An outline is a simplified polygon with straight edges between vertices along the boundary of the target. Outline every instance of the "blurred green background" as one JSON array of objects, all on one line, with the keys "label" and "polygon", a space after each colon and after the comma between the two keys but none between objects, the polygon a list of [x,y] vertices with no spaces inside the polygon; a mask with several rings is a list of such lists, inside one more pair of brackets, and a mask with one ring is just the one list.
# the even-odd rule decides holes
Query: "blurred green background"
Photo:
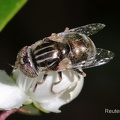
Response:
[{"label": "blurred green background", "polygon": [[22,8],[3,30],[0,34],[0,69],[3,69],[10,73],[12,69],[8,64],[14,64],[18,52],[23,46],[32,44],[36,41],[50,35],[53,32],[59,32],[63,31],[67,27],[72,28],[84,25],[86,24],[100,22],[106,24],[106,28],[91,37],[97,47],[107,49],[113,51],[115,54],[115,58],[109,63],[103,66],[98,67],[84,70],[86,72],[87,76],[85,80],[84,86],[80,95],[72,102],[66,105],[61,108],[62,113],[58,114],[53,113],[47,114],[42,113],[42,116],[28,116],[19,114],[15,114],[9,117],[7,120],[63,120],[67,119],[72,120],[108,120],[106,119],[112,120],[116,120],[120,118],[120,114],[106,114],[105,111],[106,108],[111,109],[120,109],[120,76],[119,78],[120,72],[120,32],[120,4],[115,0],[114,1],[110,0],[62,0],[56,1],[58,0],[52,0],[48,1],[46,0],[42,1],[38,0],[29,0],[26,5]]}]

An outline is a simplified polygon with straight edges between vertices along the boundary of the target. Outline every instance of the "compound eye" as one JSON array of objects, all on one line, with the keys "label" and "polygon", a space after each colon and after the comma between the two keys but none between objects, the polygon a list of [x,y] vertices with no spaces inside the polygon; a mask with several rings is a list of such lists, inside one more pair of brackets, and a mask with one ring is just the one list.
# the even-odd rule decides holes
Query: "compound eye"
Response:
[{"label": "compound eye", "polygon": [[22,57],[20,61],[22,65],[23,64],[28,63],[28,58],[29,57],[26,56]]},{"label": "compound eye", "polygon": [[25,56],[24,55],[23,60],[24,63],[28,62],[28,60],[27,56]]}]

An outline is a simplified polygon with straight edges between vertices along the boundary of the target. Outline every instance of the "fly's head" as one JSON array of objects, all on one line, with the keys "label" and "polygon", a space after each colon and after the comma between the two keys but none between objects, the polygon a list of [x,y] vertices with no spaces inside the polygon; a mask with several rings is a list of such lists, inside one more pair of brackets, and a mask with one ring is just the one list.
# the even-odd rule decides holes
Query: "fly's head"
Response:
[{"label": "fly's head", "polygon": [[31,50],[30,47],[26,46],[22,48],[19,52],[17,56],[17,59],[15,63],[15,67],[20,69],[26,76],[30,77],[34,77],[38,76],[37,71],[32,60]]}]

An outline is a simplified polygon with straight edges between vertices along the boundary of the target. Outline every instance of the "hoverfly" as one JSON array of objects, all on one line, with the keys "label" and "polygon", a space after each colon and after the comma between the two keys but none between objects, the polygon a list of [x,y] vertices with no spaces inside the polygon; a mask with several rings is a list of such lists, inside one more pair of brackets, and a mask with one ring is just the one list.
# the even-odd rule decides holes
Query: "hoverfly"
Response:
[{"label": "hoverfly", "polygon": [[42,72],[44,73],[43,79],[41,83],[43,83],[45,80],[49,71],[57,71],[59,76],[59,80],[58,84],[62,79],[62,71],[72,69],[78,73],[84,76],[86,75],[83,71],[83,69],[99,66],[104,64],[110,61],[114,57],[114,53],[108,50],[103,49],[99,48],[96,48],[95,45],[89,36],[94,34],[96,33],[105,27],[105,25],[100,23],[92,23],[94,24],[90,24],[83,26],[71,29],[66,28],[64,32],[58,33],[52,33],[52,35],[48,37],[43,38],[43,39],[38,41],[30,46],[26,46],[22,48],[19,52],[17,56],[17,60],[15,64],[16,68],[19,68],[26,76],[31,77],[37,77],[41,71]]}]

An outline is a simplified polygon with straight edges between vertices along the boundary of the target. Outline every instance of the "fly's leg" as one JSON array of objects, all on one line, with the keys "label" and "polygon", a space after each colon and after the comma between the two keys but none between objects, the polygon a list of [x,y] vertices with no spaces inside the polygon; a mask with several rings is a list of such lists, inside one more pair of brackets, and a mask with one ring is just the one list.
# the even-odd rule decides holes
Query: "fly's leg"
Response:
[{"label": "fly's leg", "polygon": [[48,74],[46,72],[43,77],[43,80],[42,81],[38,81],[35,85],[33,92],[35,92],[35,91],[37,87],[37,85],[39,85],[44,83],[46,79]]},{"label": "fly's leg", "polygon": [[[75,69],[73,70],[80,74],[84,77],[86,77],[86,73],[82,71],[84,70],[80,69],[82,70],[78,69]],[[79,80],[80,78],[80,76],[78,75]]]},{"label": "fly's leg", "polygon": [[59,80],[58,82],[54,83],[54,85],[59,84],[62,80],[62,72],[58,72]]},{"label": "fly's leg", "polygon": [[52,93],[56,93],[53,91],[53,86],[59,84],[62,80],[62,72],[58,72],[59,80],[59,81],[52,84],[51,89]]},{"label": "fly's leg", "polygon": [[69,32],[69,28],[67,26],[64,31],[65,32]]}]

